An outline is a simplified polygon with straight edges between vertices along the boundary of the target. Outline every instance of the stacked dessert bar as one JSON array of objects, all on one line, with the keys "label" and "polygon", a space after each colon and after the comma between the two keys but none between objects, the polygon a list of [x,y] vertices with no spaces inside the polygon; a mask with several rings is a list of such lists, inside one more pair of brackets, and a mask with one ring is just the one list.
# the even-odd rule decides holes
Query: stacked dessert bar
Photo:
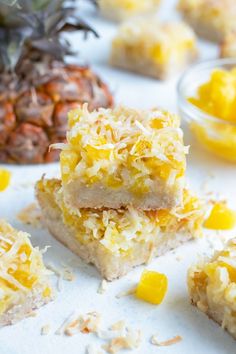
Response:
[{"label": "stacked dessert bar", "polygon": [[67,143],[59,146],[62,150],[60,156],[61,180],[51,179],[52,180],[41,179],[36,186],[36,193],[47,226],[52,235],[87,262],[92,263],[98,268],[105,279],[112,280],[125,274],[133,267],[149,261],[154,256],[160,255],[188,240],[200,235],[203,216],[202,204],[185,186],[186,155],[187,149],[183,143],[183,137],[178,116],[158,109],[148,110],[137,110],[121,107],[113,109],[100,109],[90,113],[86,105],[69,113],[69,128],[67,136]]}]

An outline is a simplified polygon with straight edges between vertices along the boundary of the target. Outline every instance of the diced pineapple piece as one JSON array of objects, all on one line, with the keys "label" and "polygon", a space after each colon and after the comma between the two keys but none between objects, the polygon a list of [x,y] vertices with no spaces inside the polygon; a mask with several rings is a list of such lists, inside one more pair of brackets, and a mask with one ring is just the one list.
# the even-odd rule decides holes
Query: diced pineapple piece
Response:
[{"label": "diced pineapple piece", "polygon": [[233,71],[220,70],[216,70],[212,72],[210,80],[199,87],[197,97],[191,98],[190,97],[190,101],[204,111],[223,120],[234,122],[235,118],[234,110],[236,98],[236,77]]},{"label": "diced pineapple piece", "polygon": [[0,192],[5,190],[9,185],[10,184],[11,174],[8,170],[2,169],[0,169]]},{"label": "diced pineapple piece", "polygon": [[163,300],[166,294],[168,286],[168,280],[166,276],[166,275],[153,271],[149,271],[145,270],[142,274],[141,278],[136,290],[136,297],[143,300],[153,304],[160,304]]},{"label": "diced pineapple piece", "polygon": [[235,135],[236,129],[235,124],[236,118],[235,114],[236,102],[236,73],[235,69],[227,70],[217,69],[212,72],[209,80],[198,87],[197,96],[189,98],[189,102],[203,111],[217,118],[217,120],[207,119],[204,120],[204,124],[193,121],[191,127],[192,133],[196,136],[200,143],[213,153],[230,161],[236,162],[236,144]]},{"label": "diced pineapple piece", "polygon": [[92,161],[90,162],[92,163],[97,160],[109,159],[110,158],[111,150],[109,149],[103,149],[96,147],[95,147],[91,145],[87,145],[85,149],[87,154],[87,159]]},{"label": "diced pineapple piece", "polygon": [[62,150],[60,154],[61,166],[61,171],[62,179],[63,181],[67,181],[69,178],[71,174],[76,167],[79,161],[79,156],[75,151],[71,151],[65,150],[63,152]]},{"label": "diced pineapple piece", "polygon": [[228,230],[234,228],[236,224],[236,212],[230,209],[226,204],[227,203],[220,202],[216,203],[215,203],[207,220],[205,221],[204,226],[209,229],[220,230]]}]

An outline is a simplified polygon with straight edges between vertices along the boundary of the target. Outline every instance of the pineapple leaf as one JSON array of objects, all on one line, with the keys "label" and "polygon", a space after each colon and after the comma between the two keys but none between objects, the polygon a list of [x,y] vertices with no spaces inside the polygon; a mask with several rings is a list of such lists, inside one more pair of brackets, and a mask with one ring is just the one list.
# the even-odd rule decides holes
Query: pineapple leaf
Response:
[{"label": "pineapple leaf", "polygon": [[[53,0],[49,1],[43,0],[34,1],[26,0],[18,0],[12,7],[16,19],[25,25],[20,29],[16,29],[15,32],[18,33],[20,38],[13,38],[13,33],[6,36],[6,34],[11,32],[9,28],[0,27],[0,72],[8,70],[14,71],[18,76],[27,77],[27,72],[32,71],[32,76],[37,77],[39,64],[48,63],[45,65],[50,65],[54,60],[63,62],[67,55],[76,54],[71,51],[69,43],[61,33],[84,30],[85,34],[91,32],[98,38],[98,34],[89,25],[76,15],[76,8],[74,4],[74,0],[67,1],[63,0]],[[11,42],[17,43],[14,54],[10,53]],[[32,11],[33,6],[44,6],[43,4],[47,5],[39,11]],[[14,57],[14,62],[11,61]]]},{"label": "pineapple leaf", "polygon": [[21,47],[23,39],[22,33],[13,29],[7,29],[7,30],[0,27],[0,73],[4,71],[12,71],[17,61],[21,54]]}]

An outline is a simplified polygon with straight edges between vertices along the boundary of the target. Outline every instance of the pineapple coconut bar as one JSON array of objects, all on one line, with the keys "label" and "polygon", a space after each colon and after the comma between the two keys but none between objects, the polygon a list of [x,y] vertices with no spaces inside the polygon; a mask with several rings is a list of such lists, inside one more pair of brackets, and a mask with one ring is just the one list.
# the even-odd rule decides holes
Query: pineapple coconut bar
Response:
[{"label": "pineapple coconut bar", "polygon": [[4,221],[0,219],[0,326],[11,324],[16,322],[31,314],[33,310],[47,303],[52,300],[53,294],[52,289],[49,283],[48,276],[50,273],[44,266],[41,253],[37,248],[33,248],[31,244],[27,233],[16,230]]},{"label": "pineapple coconut bar", "polygon": [[236,339],[236,305],[235,301],[236,285],[236,238],[230,240],[226,247],[221,251],[216,252],[212,259],[207,262],[203,262],[191,268],[188,273],[188,285],[190,297],[192,304],[205,313],[224,328]]},{"label": "pineapple coconut bar", "polygon": [[67,136],[67,144],[63,145],[60,159],[63,190],[66,204],[75,211],[80,208],[112,208],[117,209],[128,205],[145,210],[153,209],[170,208],[182,203],[182,194],[186,164],[185,156],[188,150],[183,144],[183,134],[179,127],[179,117],[160,110],[140,111],[119,107],[113,110],[103,109],[89,113],[86,105],[81,109],[75,110],[69,113],[69,130]]},{"label": "pineapple coconut bar", "polygon": [[166,79],[172,75],[183,69],[189,64],[193,62],[197,59],[198,53],[195,34],[191,28],[186,24],[182,22],[160,22],[153,16],[145,16],[129,20],[121,25],[115,38],[113,39],[110,60],[111,65],[120,68],[128,70],[159,79]]},{"label": "pineapple coconut bar", "polygon": [[98,268],[105,279],[112,280],[125,274],[133,267],[149,261],[154,256],[160,255],[188,240],[201,234],[203,215],[201,202],[184,187],[185,159],[186,149],[183,144],[178,117],[157,109],[150,111],[138,111],[121,107],[110,110],[101,109],[89,113],[86,106],[69,113],[68,143],[61,146],[62,150],[60,158],[62,180],[40,180],[36,186],[36,195],[42,210],[45,223],[52,235],[87,262],[92,263]]},{"label": "pineapple coconut bar", "polygon": [[179,0],[178,6],[178,10],[182,13],[184,20],[191,25],[196,33],[200,36],[208,40],[218,42],[222,42],[227,35],[232,32],[236,31],[236,23],[235,19],[236,13],[236,4],[235,0]]},{"label": "pineapple coconut bar", "polygon": [[98,4],[101,14],[105,17],[111,20],[116,21],[122,21],[127,19],[133,16],[152,12],[158,9],[161,0],[98,0]]}]

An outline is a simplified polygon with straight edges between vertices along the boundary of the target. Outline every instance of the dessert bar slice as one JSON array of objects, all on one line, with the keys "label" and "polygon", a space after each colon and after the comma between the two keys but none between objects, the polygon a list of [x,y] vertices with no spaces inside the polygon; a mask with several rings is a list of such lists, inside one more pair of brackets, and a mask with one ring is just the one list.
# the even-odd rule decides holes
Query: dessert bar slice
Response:
[{"label": "dessert bar slice", "polygon": [[236,58],[236,29],[235,31],[228,34],[225,37],[221,44],[220,56],[223,58]]},{"label": "dessert bar slice", "polygon": [[3,220],[0,220],[0,326],[11,324],[16,322],[31,314],[33,310],[49,302],[52,298],[52,290],[48,278],[49,273],[43,263],[41,252],[36,248],[31,245],[28,234],[22,231],[18,231],[13,228]]},{"label": "dessert bar slice", "polygon": [[232,239],[222,251],[216,252],[212,259],[207,262],[199,264],[191,268],[188,273],[188,284],[190,296],[192,304],[196,306],[224,328],[236,339],[236,304],[235,300],[236,288],[236,239]]},{"label": "dessert bar slice", "polygon": [[179,125],[179,118],[167,112],[156,109],[148,111],[140,111],[122,107],[118,107],[114,109],[101,109],[90,113],[85,105],[83,108],[69,112],[69,130],[67,136],[67,144],[58,144],[62,149],[60,160],[64,199],[67,205],[75,210],[81,208],[112,208],[116,209],[124,206],[131,205],[136,208],[148,210],[152,209],[171,208],[181,203],[183,190],[187,148],[183,144],[183,135]]},{"label": "dessert bar slice", "polygon": [[229,32],[236,29],[236,23],[235,19],[236,15],[236,4],[235,0],[179,0],[178,8],[182,14],[184,19],[191,25],[198,35],[202,37],[212,41],[221,42]]},{"label": "dessert bar slice", "polygon": [[130,20],[122,24],[119,29],[117,34],[113,40],[110,61],[111,65],[149,76],[159,79],[165,79],[172,75],[177,73],[195,60],[198,53],[196,46],[196,39],[193,30],[187,25],[181,22],[175,22],[161,23],[154,17],[146,16]]},{"label": "dessert bar slice", "polygon": [[121,21],[133,16],[140,14],[149,13],[157,10],[160,4],[160,0],[98,0],[98,5],[102,15],[105,17],[114,21]]},{"label": "dessert bar slice", "polygon": [[171,211],[165,209],[156,211],[144,211],[135,209],[132,207],[117,210],[111,209],[96,210],[94,209],[80,209],[77,214],[65,205],[63,198],[63,191],[61,187],[61,181],[53,179],[49,180],[42,179],[37,183],[36,190],[37,198],[41,207],[45,223],[52,235],[88,263],[94,264],[98,269],[103,277],[110,280],[123,276],[135,266],[148,262],[152,257],[161,255],[192,238],[197,237],[201,234],[201,230],[203,215],[202,203],[186,189],[184,192],[184,206]]}]

